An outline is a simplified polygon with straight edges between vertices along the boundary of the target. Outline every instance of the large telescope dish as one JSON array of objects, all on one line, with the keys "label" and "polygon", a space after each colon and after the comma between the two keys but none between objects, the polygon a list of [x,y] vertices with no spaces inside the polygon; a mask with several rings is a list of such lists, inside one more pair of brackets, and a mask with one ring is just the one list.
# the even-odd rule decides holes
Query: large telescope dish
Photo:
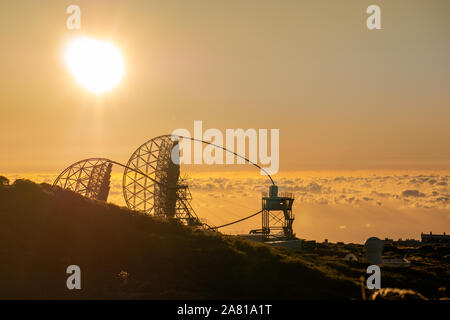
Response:
[{"label": "large telescope dish", "polygon": [[73,191],[91,199],[106,201],[109,193],[110,185],[110,177],[112,165],[110,160],[103,158],[89,158],[76,162],[65,169],[57,178],[54,183],[54,186],[56,186]]}]

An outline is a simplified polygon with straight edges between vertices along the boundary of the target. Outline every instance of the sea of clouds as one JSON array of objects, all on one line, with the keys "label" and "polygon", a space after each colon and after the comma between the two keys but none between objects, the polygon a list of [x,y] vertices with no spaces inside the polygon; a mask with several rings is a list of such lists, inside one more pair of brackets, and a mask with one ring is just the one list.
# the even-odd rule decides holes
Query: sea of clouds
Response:
[{"label": "sea of clouds", "polygon": [[[398,175],[382,175],[372,174],[365,176],[331,176],[307,177],[283,176],[275,178],[280,191],[293,192],[297,202],[327,205],[340,204],[348,204],[354,206],[358,206],[365,203],[375,206],[383,206],[386,201],[390,200],[397,202],[400,206],[429,209],[433,208],[450,209],[450,196],[448,186],[449,176],[436,174]],[[191,189],[207,193],[214,197],[222,196],[222,194],[234,196],[244,196],[268,191],[270,181],[264,177],[246,178],[206,177],[193,177],[190,182]]]},{"label": "sea of clouds", "polygon": [[[431,173],[423,172],[387,174],[378,172],[374,173],[361,173],[287,172],[273,177],[281,192],[291,192],[295,195],[294,210],[295,217],[294,230],[300,238],[320,240],[327,239],[331,241],[363,242],[370,236],[396,238],[411,238],[420,239],[421,232],[450,232],[449,174],[445,173]],[[203,218],[211,225],[221,225],[247,216],[261,210],[261,192],[267,192],[271,183],[267,177],[248,172],[232,174],[225,172],[191,173],[187,179],[193,197],[192,204],[199,217]],[[122,191],[122,172],[113,172],[111,179],[111,188],[108,201],[125,207]],[[260,227],[260,216],[255,217],[223,229],[222,232],[231,234],[246,233],[252,229]],[[53,183],[57,173],[43,173],[15,174],[4,174],[12,181],[18,178],[24,178],[39,182]]]}]

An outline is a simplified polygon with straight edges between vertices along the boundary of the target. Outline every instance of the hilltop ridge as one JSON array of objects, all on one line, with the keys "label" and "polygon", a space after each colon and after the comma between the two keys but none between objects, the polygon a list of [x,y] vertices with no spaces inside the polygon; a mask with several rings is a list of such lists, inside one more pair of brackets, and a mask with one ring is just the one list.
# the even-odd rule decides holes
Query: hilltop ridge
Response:
[{"label": "hilltop ridge", "polygon": [[[360,298],[360,289],[355,282],[316,266],[311,260],[303,259],[298,255],[291,255],[289,250],[278,249],[232,236],[186,227],[173,220],[162,220],[107,203],[90,200],[70,191],[44,184],[36,184],[32,181],[19,179],[10,185],[6,182],[0,185],[0,262],[0,298],[48,298],[158,299],[343,299]],[[68,290],[66,286],[66,267],[73,264],[80,266],[82,275],[82,290]]]}]

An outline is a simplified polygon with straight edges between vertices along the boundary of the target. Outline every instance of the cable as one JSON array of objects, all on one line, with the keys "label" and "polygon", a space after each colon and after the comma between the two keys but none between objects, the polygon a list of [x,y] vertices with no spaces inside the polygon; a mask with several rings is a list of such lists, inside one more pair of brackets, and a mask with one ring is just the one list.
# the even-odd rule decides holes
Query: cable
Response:
[{"label": "cable", "polygon": [[[206,144],[219,148],[227,152],[229,152],[246,161],[259,169],[265,173],[268,177],[273,185],[275,185],[274,181],[268,172],[263,168],[258,165],[245,157],[236,153],[236,152],[229,150],[222,146],[209,142],[203,140],[190,137],[186,137],[178,135],[171,135],[181,138],[185,139],[189,139],[193,141],[197,141]],[[231,222],[227,224],[211,228],[209,229],[213,230],[216,230],[220,228],[234,224],[248,219],[252,217],[257,215],[263,211],[261,209],[260,211],[256,213],[241,219]]]},{"label": "cable", "polygon": [[261,210],[257,212],[256,213],[246,217],[239,220],[234,221],[226,224],[224,225],[219,226],[211,228],[209,229],[214,230],[231,225],[248,219],[261,213],[263,211]]},{"label": "cable", "polygon": [[111,163],[118,165],[122,167],[140,174],[147,178],[153,182],[159,185],[160,187],[162,184],[162,183],[152,178],[141,171],[137,169],[132,168],[128,166],[112,160],[106,159],[107,160]]},{"label": "cable", "polygon": [[229,150],[222,146],[209,142],[203,140],[190,137],[186,137],[178,135],[171,135],[173,136],[186,139],[191,139],[189,140],[201,142],[205,144],[211,145],[215,147],[223,149],[223,150],[233,154],[240,158],[245,160],[249,163],[256,167],[265,173],[269,178],[272,184],[275,185],[274,181],[270,175],[265,169],[261,167],[257,164],[251,161],[245,157],[236,153],[236,152]]},{"label": "cable", "polygon": [[[178,135],[171,135],[181,138],[189,139],[193,141],[197,141],[206,144],[222,149],[227,152],[229,152],[245,160],[249,163],[266,173],[272,184],[273,185],[275,185],[274,181],[268,172],[257,164],[251,161],[245,157],[240,155],[233,151],[229,150],[222,146],[213,143],[198,139],[190,137],[186,137]],[[248,219],[261,213],[263,211],[261,210],[256,213],[241,219],[216,227],[210,228],[212,230],[217,230],[217,229],[231,225]]]},{"label": "cable", "polygon": [[[265,173],[268,177],[273,185],[275,186],[275,183],[270,174],[263,168],[257,164],[245,157],[236,153],[236,152],[229,150],[222,146],[206,141],[199,139],[177,135],[169,135],[175,137],[192,140],[192,141],[196,141],[216,147],[221,149],[227,152],[231,153],[244,160],[256,167]],[[130,170],[140,174],[151,180],[153,182],[161,186],[161,183],[145,174],[139,170],[132,168],[128,166],[112,160],[103,158],[89,158],[91,159],[82,160],[76,163],[80,163],[83,161],[96,159],[101,160],[105,160],[111,163],[116,164]],[[211,230],[215,230],[227,226],[246,220],[252,217],[257,215],[263,211],[261,210],[256,213],[241,219],[220,226],[214,227],[210,227]],[[56,183],[63,174],[64,174],[67,169],[58,176],[54,183],[55,186]],[[148,142],[146,142],[137,149],[139,149]]]},{"label": "cable", "polygon": [[151,180],[153,182],[159,185],[161,185],[162,184],[158,181],[152,178],[141,171],[137,169],[132,168],[128,166],[112,160],[105,158],[88,158],[76,162],[65,169],[63,170],[55,180],[53,184],[55,186],[57,183],[66,172],[74,166],[84,162],[93,161],[102,161],[111,163],[122,167],[140,174]]}]

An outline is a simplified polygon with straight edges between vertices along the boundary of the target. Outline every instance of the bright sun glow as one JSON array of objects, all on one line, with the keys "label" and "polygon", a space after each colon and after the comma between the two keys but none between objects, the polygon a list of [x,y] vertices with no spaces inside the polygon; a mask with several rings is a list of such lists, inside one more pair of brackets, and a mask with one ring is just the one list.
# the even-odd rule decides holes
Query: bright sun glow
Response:
[{"label": "bright sun glow", "polygon": [[90,38],[85,37],[71,41],[68,46],[65,53],[65,60],[66,64],[78,83],[88,90],[99,94],[112,89],[119,84],[124,72],[124,65],[123,58],[119,50],[111,43]]}]

